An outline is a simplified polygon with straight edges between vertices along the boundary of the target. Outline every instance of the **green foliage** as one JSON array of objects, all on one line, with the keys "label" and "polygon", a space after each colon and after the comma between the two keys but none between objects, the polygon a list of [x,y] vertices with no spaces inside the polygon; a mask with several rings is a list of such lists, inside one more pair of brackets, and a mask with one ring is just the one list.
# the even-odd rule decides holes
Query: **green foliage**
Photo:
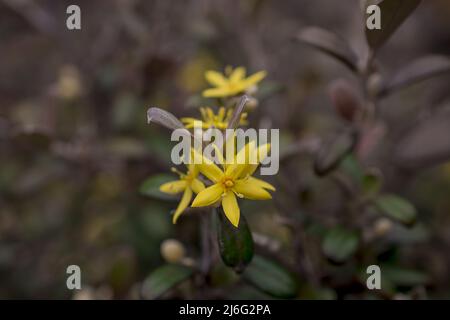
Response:
[{"label": "green foliage", "polygon": [[189,278],[193,273],[193,269],[184,266],[178,265],[165,265],[160,267],[155,270],[147,277],[143,283],[141,292],[142,296],[146,299],[154,299],[158,298],[166,292],[177,285],[181,282]]},{"label": "green foliage", "polygon": [[143,195],[156,199],[163,200],[177,200],[178,197],[160,191],[159,188],[164,183],[172,181],[177,180],[176,176],[168,174],[158,174],[148,178],[140,184],[139,192]]},{"label": "green foliage", "polygon": [[232,225],[225,215],[221,207],[216,209],[217,213],[217,235],[218,245],[221,257],[224,263],[235,270],[236,272],[241,273],[251,261],[253,257],[253,242],[252,235],[246,220],[245,216],[241,213],[239,224],[237,228]]},{"label": "green foliage", "polygon": [[396,195],[390,194],[385,194],[387,195],[382,195],[375,199],[375,203],[376,207],[380,210],[380,212],[393,219],[406,225],[412,225],[416,220],[416,215],[417,215],[415,207],[407,200]]},{"label": "green foliage", "polygon": [[348,230],[341,227],[335,227],[327,232],[325,236],[322,244],[322,248],[325,255],[332,261],[338,263],[343,263],[353,255],[357,249],[359,244],[359,237],[357,232]]},{"label": "green foliage", "polygon": [[283,267],[277,263],[271,260],[269,260],[260,256],[255,256],[252,262],[248,267],[243,274],[243,278],[262,291],[274,297],[279,298],[286,299],[295,297],[298,291],[297,282],[295,278]]}]

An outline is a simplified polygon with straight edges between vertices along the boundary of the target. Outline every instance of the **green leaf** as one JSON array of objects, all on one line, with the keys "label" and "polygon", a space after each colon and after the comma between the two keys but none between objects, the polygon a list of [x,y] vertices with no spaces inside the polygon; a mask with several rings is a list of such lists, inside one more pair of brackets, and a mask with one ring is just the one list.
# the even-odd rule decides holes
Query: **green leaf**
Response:
[{"label": "green leaf", "polygon": [[251,264],[247,268],[243,274],[243,278],[251,284],[262,291],[274,297],[286,299],[296,297],[298,289],[296,280],[286,269],[275,262],[259,256],[255,256]]},{"label": "green leaf", "polygon": [[144,280],[141,291],[142,295],[145,299],[155,299],[159,297],[166,292],[188,278],[193,274],[193,270],[189,267],[178,265],[173,265],[171,264],[162,266],[155,270]]},{"label": "green leaf", "polygon": [[382,213],[391,218],[406,225],[411,225],[415,222],[416,218],[416,210],[414,206],[410,202],[403,198],[396,195],[390,194],[382,195],[375,200],[375,205]]},{"label": "green leaf", "polygon": [[164,183],[177,180],[177,176],[166,174],[160,174],[149,177],[140,185],[139,191],[142,195],[150,197],[155,199],[162,200],[167,200],[174,201],[178,199],[179,197],[161,192],[158,188]]},{"label": "green leaf", "polygon": [[[421,0],[383,0],[377,4],[379,5],[381,12],[381,29],[375,29],[371,30],[366,27],[366,37],[370,47],[374,50],[376,50],[382,46],[406,19],[418,6],[421,2]],[[374,1],[370,1],[367,5],[373,4]]]},{"label": "green leaf", "polygon": [[222,208],[217,208],[217,228],[218,244],[221,257],[225,265],[234,268],[237,273],[241,273],[251,261],[253,257],[253,242],[252,235],[244,215],[241,213],[239,224],[237,228],[232,225],[225,215]]},{"label": "green leaf", "polygon": [[396,266],[389,266],[385,265],[380,267],[381,271],[382,277],[386,277],[389,281],[398,286],[411,286],[411,287],[419,285],[424,285],[429,281],[429,277],[423,272],[411,269],[408,269]]},{"label": "green leaf", "polygon": [[411,85],[428,79],[436,76],[450,72],[450,59],[445,56],[431,55],[415,60],[406,67],[398,72],[394,78],[380,91],[380,96],[386,96],[394,92]]},{"label": "green leaf", "polygon": [[363,169],[361,165],[353,154],[348,154],[342,161],[340,165],[340,168],[358,184],[362,181],[364,177],[364,173]]},{"label": "green leaf", "polygon": [[381,173],[378,169],[373,168],[364,174],[364,175],[362,179],[362,187],[364,195],[368,196],[372,196],[376,194],[380,191],[382,184],[382,178]]},{"label": "green leaf", "polygon": [[359,238],[357,232],[348,230],[341,227],[335,227],[327,232],[323,241],[322,246],[323,251],[326,256],[332,261],[338,263],[342,263],[344,262],[353,255],[358,247],[359,242]]},{"label": "green leaf", "polygon": [[336,168],[341,162],[353,149],[356,143],[356,133],[350,130],[346,130],[332,139],[324,143],[316,155],[314,163],[314,170],[319,176],[323,176],[327,174]]},{"label": "green leaf", "polygon": [[355,71],[357,70],[357,57],[355,53],[348,44],[345,39],[343,39],[331,32],[320,28],[314,27],[309,27],[300,31],[296,38],[300,42],[307,44],[335,58],[352,70]]}]

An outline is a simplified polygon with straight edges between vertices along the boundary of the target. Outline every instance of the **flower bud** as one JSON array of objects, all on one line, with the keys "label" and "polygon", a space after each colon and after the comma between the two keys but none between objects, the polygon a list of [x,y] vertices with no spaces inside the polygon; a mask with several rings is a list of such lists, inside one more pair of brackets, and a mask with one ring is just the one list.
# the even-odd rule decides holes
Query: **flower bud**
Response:
[{"label": "flower bud", "polygon": [[375,236],[380,237],[384,236],[385,235],[392,229],[393,225],[393,224],[389,219],[385,218],[379,218],[375,223],[373,228],[374,234]]},{"label": "flower bud", "polygon": [[368,78],[367,83],[367,90],[368,94],[372,97],[376,97],[379,93],[381,89],[382,83],[382,78],[380,74],[378,73],[374,73]]},{"label": "flower bud", "polygon": [[172,263],[177,263],[181,261],[184,257],[185,255],[185,249],[183,245],[180,241],[173,239],[167,239],[162,242],[160,248],[161,254],[162,256],[167,262]]},{"label": "flower bud", "polygon": [[361,100],[354,88],[344,79],[338,79],[329,85],[328,93],[330,97],[332,103],[338,114],[344,119],[349,121],[353,121],[358,111],[362,109]]},{"label": "flower bud", "polygon": [[249,99],[245,107],[247,111],[248,110],[250,110],[251,111],[255,109],[255,107],[256,109],[259,103],[257,99],[253,97],[249,97]]}]

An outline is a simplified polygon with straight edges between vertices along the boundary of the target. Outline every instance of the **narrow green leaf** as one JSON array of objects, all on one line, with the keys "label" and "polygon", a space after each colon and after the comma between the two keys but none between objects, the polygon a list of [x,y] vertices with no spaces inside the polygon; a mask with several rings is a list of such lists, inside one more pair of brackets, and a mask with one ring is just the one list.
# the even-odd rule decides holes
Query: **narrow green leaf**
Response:
[{"label": "narrow green leaf", "polygon": [[407,200],[396,195],[390,194],[382,195],[375,200],[375,205],[382,213],[391,218],[406,225],[411,225],[415,222],[416,218],[416,210],[414,206]]},{"label": "narrow green leaf", "polygon": [[325,142],[316,155],[314,163],[314,169],[316,173],[320,176],[326,175],[337,167],[341,162],[353,149],[355,145],[356,141],[356,134],[354,131],[346,130],[330,140]]},{"label": "narrow green leaf", "polygon": [[244,215],[241,213],[238,228],[234,227],[226,217],[222,208],[217,208],[217,228],[218,244],[221,257],[225,265],[234,268],[237,273],[241,273],[251,261],[253,257],[253,242],[252,235]]},{"label": "narrow green leaf", "polygon": [[353,255],[358,247],[359,241],[358,234],[354,231],[348,230],[341,227],[335,227],[327,232],[323,241],[322,246],[323,251],[326,256],[332,261],[338,263],[342,263],[344,262]]},{"label": "narrow green leaf", "polygon": [[169,200],[176,201],[179,197],[161,192],[158,188],[164,183],[177,180],[177,176],[166,174],[159,174],[150,177],[145,180],[140,186],[139,190],[140,194],[156,199],[161,200]]},{"label": "narrow green leaf", "polygon": [[300,42],[307,44],[335,58],[352,70],[355,71],[357,70],[357,57],[355,53],[348,44],[345,39],[343,39],[331,32],[320,28],[314,27],[309,27],[300,31],[296,38]]},{"label": "narrow green leaf", "polygon": [[[377,4],[379,5],[381,12],[381,29],[375,29],[371,30],[366,27],[366,37],[370,47],[375,50],[381,47],[391,36],[406,19],[418,6],[421,2],[421,0],[383,0]],[[374,1],[370,1],[367,5],[373,4]]]},{"label": "narrow green leaf", "polygon": [[262,291],[274,297],[287,299],[295,297],[297,294],[298,288],[296,280],[284,267],[275,262],[259,256],[255,256],[251,264],[247,268],[243,274],[243,278],[251,284]]},{"label": "narrow green leaf", "polygon": [[169,290],[188,278],[193,274],[193,270],[191,268],[184,266],[171,264],[162,266],[155,270],[144,280],[141,291],[142,296],[146,299],[156,299]]}]

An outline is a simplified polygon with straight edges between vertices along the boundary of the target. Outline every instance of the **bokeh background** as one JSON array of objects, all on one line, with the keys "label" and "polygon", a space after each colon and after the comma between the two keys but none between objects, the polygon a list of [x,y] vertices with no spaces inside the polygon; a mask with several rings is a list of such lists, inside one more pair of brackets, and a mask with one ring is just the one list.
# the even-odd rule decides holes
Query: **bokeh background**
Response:
[{"label": "bokeh background", "polygon": [[[260,89],[258,109],[249,116],[253,126],[280,128],[282,149],[301,141],[315,141],[346,124],[337,115],[326,92],[332,79],[343,78],[358,87],[358,81],[338,62],[292,40],[302,27],[313,25],[332,30],[348,40],[357,52],[364,52],[363,17],[357,0],[274,1],[270,0],[222,1],[129,0],[100,1],[1,0],[0,5],[0,298],[70,298],[129,299],[141,298],[141,285],[151,271],[165,262],[159,248],[164,239],[175,238],[183,244],[187,255],[195,261],[200,255],[199,216],[189,213],[174,227],[169,212],[177,205],[140,195],[139,186],[148,176],[170,170],[170,133],[163,128],[147,124],[146,111],[151,105],[166,109],[178,116],[196,115],[195,108],[204,103],[199,94],[206,86],[203,73],[209,69],[223,69],[226,65],[245,66],[251,72],[267,69],[268,75]],[[321,252],[321,231],[337,224],[351,224],[345,214],[345,196],[330,179],[317,177],[312,170],[312,156],[301,153],[282,163],[279,176],[271,181],[279,187],[273,201],[262,204],[249,204],[242,209],[252,227],[257,249],[273,257],[297,275],[299,283],[298,298],[380,298],[364,289],[355,278],[355,270],[368,264],[389,262],[394,287],[388,298],[450,298],[450,164],[445,157],[426,165],[413,166],[407,161],[396,162],[392,155],[401,145],[405,132],[420,121],[449,107],[449,76],[444,75],[412,87],[382,101],[380,111],[387,133],[377,148],[362,161],[364,167],[377,167],[383,174],[384,190],[401,194],[417,207],[417,224],[410,228],[379,218],[370,219],[359,229],[366,242],[351,261],[341,265],[331,264]],[[379,53],[382,74],[388,77],[409,61],[429,53],[450,55],[450,3],[445,0],[428,0],[411,16]],[[208,285],[190,281],[166,294],[167,298],[269,298],[232,274],[218,260]],[[81,267],[83,290],[75,293],[66,289],[66,266],[76,264]],[[66,7],[76,3],[82,8],[82,31],[66,30]],[[284,209],[296,221],[308,221],[302,232],[293,231],[279,215]],[[447,120],[449,129],[432,134],[435,141],[450,140],[450,124]],[[430,139],[412,143],[419,152]]]}]

